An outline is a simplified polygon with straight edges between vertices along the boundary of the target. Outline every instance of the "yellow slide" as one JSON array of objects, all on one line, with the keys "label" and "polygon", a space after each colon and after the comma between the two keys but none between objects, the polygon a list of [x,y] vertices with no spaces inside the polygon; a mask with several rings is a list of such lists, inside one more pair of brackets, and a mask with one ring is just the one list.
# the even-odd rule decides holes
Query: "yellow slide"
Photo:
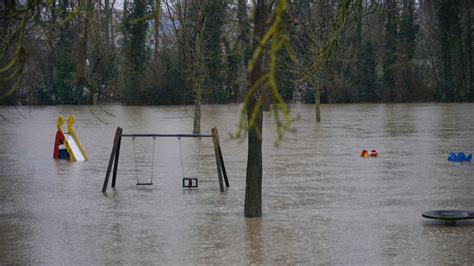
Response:
[{"label": "yellow slide", "polygon": [[[54,159],[67,159],[67,154],[63,157],[59,157],[59,145],[62,143],[65,147],[69,156],[69,159],[73,161],[87,161],[88,159],[83,147],[72,127],[75,121],[75,117],[72,115],[70,115],[68,121],[68,132],[63,134],[61,127],[64,122],[64,118],[61,116],[58,117],[57,122],[58,133],[56,137]],[[64,137],[60,136],[63,135]]]}]

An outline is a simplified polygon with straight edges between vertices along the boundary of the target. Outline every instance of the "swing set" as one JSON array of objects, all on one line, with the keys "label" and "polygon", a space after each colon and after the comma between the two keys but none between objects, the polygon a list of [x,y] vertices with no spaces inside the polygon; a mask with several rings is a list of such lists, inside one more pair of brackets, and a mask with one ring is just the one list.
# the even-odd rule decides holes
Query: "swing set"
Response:
[{"label": "swing set", "polygon": [[[179,151],[183,181],[182,186],[186,188],[197,188],[198,184],[198,178],[192,177],[185,177],[184,172],[184,167],[181,144],[181,138],[212,138],[214,146],[219,185],[221,192],[225,192],[224,185],[224,181],[226,187],[229,187],[229,183],[220,146],[220,143],[218,135],[217,128],[213,128],[211,132],[213,134],[122,134],[123,129],[117,126],[112,150],[105,178],[102,190],[102,192],[106,192],[110,176],[113,168],[111,187],[115,187],[116,183],[117,171],[119,159],[121,142],[122,138],[132,138],[133,146],[133,152],[135,165],[136,181],[137,179],[136,185],[153,185],[155,153],[155,146],[156,138],[177,138],[179,145]],[[138,170],[135,143],[135,138],[152,138],[153,142],[152,165],[150,180],[149,182],[140,182],[138,175]],[[199,144],[198,157],[200,156],[200,142]]]}]

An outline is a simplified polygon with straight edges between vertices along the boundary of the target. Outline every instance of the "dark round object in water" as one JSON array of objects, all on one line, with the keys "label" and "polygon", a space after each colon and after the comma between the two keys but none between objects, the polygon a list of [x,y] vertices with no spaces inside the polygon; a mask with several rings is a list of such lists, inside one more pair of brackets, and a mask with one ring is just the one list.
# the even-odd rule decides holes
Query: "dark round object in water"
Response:
[{"label": "dark round object in water", "polygon": [[449,220],[451,221],[467,219],[474,219],[474,212],[469,211],[457,210],[434,210],[432,211],[427,211],[422,213],[422,216],[426,218],[433,219],[445,220],[445,221]]}]

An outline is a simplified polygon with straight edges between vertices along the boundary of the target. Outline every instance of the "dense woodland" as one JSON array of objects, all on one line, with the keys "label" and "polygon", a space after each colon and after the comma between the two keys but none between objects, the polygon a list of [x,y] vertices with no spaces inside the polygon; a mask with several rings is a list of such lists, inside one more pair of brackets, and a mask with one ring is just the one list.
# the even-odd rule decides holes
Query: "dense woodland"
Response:
[{"label": "dense woodland", "polygon": [[[122,102],[126,104],[192,104],[198,99],[203,103],[220,103],[241,102],[248,87],[248,62],[253,52],[255,2],[244,0],[121,0],[30,0],[26,1],[6,0],[0,2],[0,76],[2,101],[6,103],[41,104],[88,104],[102,102]],[[317,100],[330,103],[349,102],[465,101],[474,100],[473,31],[472,20],[474,5],[470,0],[448,1],[420,0],[369,0],[349,1],[323,0],[288,0],[286,14],[283,19],[285,34],[289,39],[290,48],[281,50],[276,75],[278,89],[285,101],[301,99],[309,104]],[[277,1],[267,0],[260,15],[269,22],[273,19]],[[331,38],[335,39],[331,44],[332,58],[323,64],[317,64],[322,48]],[[338,12],[346,1],[348,5],[342,28],[339,22]],[[262,69],[268,68],[269,58],[264,56]],[[295,55],[297,62],[290,61],[290,54]]]}]

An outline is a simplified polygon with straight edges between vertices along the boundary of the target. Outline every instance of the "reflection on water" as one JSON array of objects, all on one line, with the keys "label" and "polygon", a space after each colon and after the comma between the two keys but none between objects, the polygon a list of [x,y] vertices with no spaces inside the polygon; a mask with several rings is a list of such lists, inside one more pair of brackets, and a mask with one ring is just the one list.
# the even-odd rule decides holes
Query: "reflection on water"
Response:
[{"label": "reflection on water", "polygon": [[262,262],[264,257],[262,243],[262,237],[261,233],[262,229],[262,218],[251,218],[245,220],[245,235],[246,253],[248,262],[253,264]]},{"label": "reflection on water", "polygon": [[[184,166],[181,170],[178,139],[156,139],[153,186],[135,186],[137,176],[142,183],[151,179],[152,139],[135,139],[136,164],[131,139],[123,139],[116,190],[110,189],[105,195],[100,192],[112,146],[116,126],[124,127],[124,133],[191,133],[192,118],[184,107],[65,106],[51,107],[0,107],[0,264],[68,264],[72,263],[91,264],[191,264],[246,264],[323,263],[346,264],[471,264],[474,260],[474,222],[467,221],[448,227],[421,217],[421,212],[432,209],[473,209],[473,164],[448,163],[447,158],[450,151],[474,152],[474,104],[355,104],[351,105],[323,105],[323,123],[316,126],[313,105],[290,105],[292,115],[300,117],[295,123],[296,133],[287,135],[279,147],[275,147],[274,121],[271,115],[265,114],[263,151],[264,155],[263,206],[264,216],[260,219],[244,219],[243,214],[246,156],[246,141],[231,140],[228,136],[235,131],[238,120],[239,105],[204,105],[202,127],[208,131],[215,126],[219,127],[225,162],[231,187],[226,193],[220,194],[211,139],[181,139]],[[90,162],[76,163],[52,160],[55,119],[60,115],[76,115],[76,131],[89,157]],[[182,169],[185,176],[199,177],[199,189],[188,191],[181,188]],[[362,160],[358,155],[362,149],[377,149],[380,158]]]}]

